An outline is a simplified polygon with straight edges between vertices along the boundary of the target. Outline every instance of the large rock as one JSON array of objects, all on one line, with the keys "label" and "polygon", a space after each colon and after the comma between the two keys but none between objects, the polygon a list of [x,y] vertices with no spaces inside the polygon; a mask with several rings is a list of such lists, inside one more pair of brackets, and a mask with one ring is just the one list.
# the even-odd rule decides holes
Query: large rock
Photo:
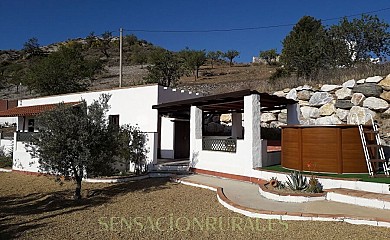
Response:
[{"label": "large rock", "polygon": [[312,106],[321,106],[332,101],[333,99],[332,95],[327,92],[315,92],[311,97],[309,101],[309,105]]},{"label": "large rock", "polygon": [[328,104],[325,104],[319,108],[319,112],[321,116],[329,116],[333,114],[336,110],[334,104],[330,103],[326,103]]},{"label": "large rock", "polygon": [[221,114],[220,117],[220,121],[226,123],[232,122],[232,118],[231,114]]},{"label": "large rock", "polygon": [[378,76],[373,76],[375,77],[370,77],[365,80],[366,83],[376,83],[380,82],[383,78],[384,77]]},{"label": "large rock", "polygon": [[299,91],[297,94],[297,98],[300,100],[309,100],[311,96],[311,92],[307,90],[301,90],[303,91]]},{"label": "large rock", "polygon": [[357,124],[357,120],[359,124],[360,123],[364,123],[363,124],[368,122],[371,120],[370,115],[374,118],[375,118],[376,114],[375,112],[367,108],[358,106],[353,106],[350,111],[347,117],[347,123],[350,124]]},{"label": "large rock", "polygon": [[379,97],[382,92],[382,88],[376,84],[372,83],[366,83],[364,84],[355,86],[353,89],[353,92],[356,93],[362,93],[367,97]]},{"label": "large rock", "polygon": [[390,74],[388,75],[387,76],[387,77],[381,81],[378,85],[380,86],[385,90],[390,91]]},{"label": "large rock", "polygon": [[313,88],[311,86],[305,85],[304,86],[300,86],[295,89],[298,91],[306,90],[310,90]]},{"label": "large rock", "polygon": [[357,84],[364,84],[365,83],[365,79],[359,79],[361,80],[357,80]]},{"label": "large rock", "polygon": [[289,99],[297,100],[297,93],[296,89],[292,89],[287,93],[286,98]]},{"label": "large rock", "polygon": [[278,116],[278,121],[282,123],[287,123],[287,114],[285,113],[279,113]]},{"label": "large rock", "polygon": [[363,101],[363,107],[366,107],[372,110],[380,111],[384,111],[388,109],[389,108],[389,104],[384,100],[379,98],[371,97],[369,97]]},{"label": "large rock", "polygon": [[300,108],[302,116],[304,119],[315,118],[316,118],[320,117],[320,113],[318,108],[306,106],[304,106]]},{"label": "large rock", "polygon": [[343,122],[334,114],[335,115],[327,116],[316,119],[316,125],[329,125],[342,124]]},{"label": "large rock", "polygon": [[281,97],[285,97],[287,94],[285,92],[281,91],[278,91],[273,94],[274,95]]},{"label": "large rock", "polygon": [[388,109],[383,113],[382,114],[383,117],[386,118],[390,118],[390,108]]},{"label": "large rock", "polygon": [[349,113],[349,110],[340,109],[336,109],[336,115],[340,120],[345,121],[347,120],[347,117]]},{"label": "large rock", "polygon": [[330,92],[334,90],[343,87],[339,85],[330,85],[326,84],[321,87],[321,91],[328,92]]},{"label": "large rock", "polygon": [[269,124],[270,128],[277,128],[283,125],[287,125],[286,124],[278,121],[273,121]]},{"label": "large rock", "polygon": [[349,109],[353,107],[354,106],[350,100],[337,100],[335,104],[335,107],[338,108],[345,109]]},{"label": "large rock", "polygon": [[261,122],[268,122],[266,123],[271,122],[277,120],[276,116],[272,113],[262,113],[261,116]]},{"label": "large rock", "polygon": [[300,119],[300,124],[303,125],[314,125],[316,124],[316,120],[314,119]]},{"label": "large rock", "polygon": [[351,101],[353,105],[357,106],[361,106],[363,105],[363,101],[367,98],[363,95],[365,94],[359,93],[354,93],[352,96]]},{"label": "large rock", "polygon": [[385,91],[380,95],[380,99],[381,98],[387,101],[388,102],[390,102],[390,91]]},{"label": "large rock", "polygon": [[351,99],[352,95],[352,90],[348,88],[342,87],[344,88],[338,89],[340,90],[335,91],[335,96],[336,94],[337,99]]},{"label": "large rock", "polygon": [[260,126],[264,128],[269,128],[270,127],[269,123],[262,122],[261,121]]},{"label": "large rock", "polygon": [[345,88],[352,88],[356,85],[356,81],[354,79],[350,79],[352,80],[349,80],[343,83],[342,86]]},{"label": "large rock", "polygon": [[299,106],[309,106],[309,102],[304,100],[299,100],[298,102]]}]

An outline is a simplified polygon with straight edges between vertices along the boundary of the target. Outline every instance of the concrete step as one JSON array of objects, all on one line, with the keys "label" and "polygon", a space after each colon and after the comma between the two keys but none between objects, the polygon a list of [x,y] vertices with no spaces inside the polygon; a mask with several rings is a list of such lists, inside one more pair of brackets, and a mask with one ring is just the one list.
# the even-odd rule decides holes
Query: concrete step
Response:
[{"label": "concrete step", "polygon": [[152,171],[163,172],[189,172],[189,165],[167,165],[157,164],[152,167]]},{"label": "concrete step", "polygon": [[340,188],[336,188],[332,189],[328,189],[326,199],[330,201],[352,204],[362,206],[375,208],[380,209],[385,209],[390,210],[390,194],[385,194],[375,193],[363,191],[355,190]]}]

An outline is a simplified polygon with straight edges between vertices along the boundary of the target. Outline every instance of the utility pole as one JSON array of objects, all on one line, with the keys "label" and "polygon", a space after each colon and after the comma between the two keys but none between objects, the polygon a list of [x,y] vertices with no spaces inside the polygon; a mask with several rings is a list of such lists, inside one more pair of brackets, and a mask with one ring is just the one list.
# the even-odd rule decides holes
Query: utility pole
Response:
[{"label": "utility pole", "polygon": [[123,30],[124,29],[120,28],[120,54],[119,58],[120,56],[119,63],[119,87],[122,87],[122,40]]}]

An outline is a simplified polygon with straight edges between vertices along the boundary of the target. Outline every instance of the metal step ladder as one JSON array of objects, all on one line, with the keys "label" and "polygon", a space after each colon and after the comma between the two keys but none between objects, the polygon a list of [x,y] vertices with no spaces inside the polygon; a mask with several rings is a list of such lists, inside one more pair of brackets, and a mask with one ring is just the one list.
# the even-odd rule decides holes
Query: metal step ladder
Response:
[{"label": "metal step ladder", "polygon": [[372,114],[365,115],[370,117],[372,129],[368,129],[363,126],[363,123],[359,123],[358,115],[355,115],[356,123],[357,123],[361,139],[364,153],[369,175],[373,177],[376,175],[379,169],[379,164],[382,164],[384,174],[388,177],[390,176],[389,173],[390,172],[388,160],[385,159],[384,149],[380,139],[378,127],[377,123],[373,119]]}]

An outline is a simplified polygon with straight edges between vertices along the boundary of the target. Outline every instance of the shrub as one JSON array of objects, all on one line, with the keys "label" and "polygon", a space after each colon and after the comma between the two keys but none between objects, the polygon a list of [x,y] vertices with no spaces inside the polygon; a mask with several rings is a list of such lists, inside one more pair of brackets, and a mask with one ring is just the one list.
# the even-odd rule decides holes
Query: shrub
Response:
[{"label": "shrub", "polygon": [[303,191],[307,189],[308,187],[308,185],[307,178],[303,176],[301,172],[297,171],[294,171],[288,175],[286,183],[288,187],[292,190],[297,191]]}]

